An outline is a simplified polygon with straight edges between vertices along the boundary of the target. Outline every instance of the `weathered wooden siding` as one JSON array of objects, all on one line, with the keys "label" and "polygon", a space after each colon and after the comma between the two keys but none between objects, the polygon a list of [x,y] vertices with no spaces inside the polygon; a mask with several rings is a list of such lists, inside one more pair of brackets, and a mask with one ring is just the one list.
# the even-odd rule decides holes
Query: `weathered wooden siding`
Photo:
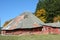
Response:
[{"label": "weathered wooden siding", "polygon": [[2,34],[11,35],[15,35],[26,34],[40,34],[42,30],[42,27],[38,28],[34,28],[30,29],[21,29],[9,30],[4,31],[6,30],[2,30],[1,34],[2,32]]},{"label": "weathered wooden siding", "polygon": [[10,35],[15,35],[28,34],[60,34],[60,28],[56,27],[46,26],[42,26],[44,27],[35,28],[25,29],[21,29],[9,30],[3,30],[2,29],[1,34]]}]

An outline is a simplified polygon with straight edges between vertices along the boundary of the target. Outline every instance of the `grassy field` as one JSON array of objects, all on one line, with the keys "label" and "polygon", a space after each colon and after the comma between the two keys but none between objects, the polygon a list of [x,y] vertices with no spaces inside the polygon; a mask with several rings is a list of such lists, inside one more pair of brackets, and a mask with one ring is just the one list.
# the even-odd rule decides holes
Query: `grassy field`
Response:
[{"label": "grassy field", "polygon": [[18,36],[1,36],[0,34],[0,40],[60,40],[60,35],[30,35]]}]

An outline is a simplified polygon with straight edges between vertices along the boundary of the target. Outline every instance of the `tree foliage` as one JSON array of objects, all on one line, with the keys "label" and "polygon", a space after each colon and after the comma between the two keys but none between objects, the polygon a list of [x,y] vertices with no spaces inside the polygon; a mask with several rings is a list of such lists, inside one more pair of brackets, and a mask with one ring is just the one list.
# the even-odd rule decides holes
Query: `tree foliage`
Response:
[{"label": "tree foliage", "polygon": [[[42,21],[44,21],[44,22],[57,22],[59,20],[60,21],[60,0],[39,0],[38,4],[37,4],[37,7],[35,12],[35,14],[38,18],[41,19],[41,17],[42,17]],[[41,13],[41,11],[39,11],[43,9],[44,11],[42,11],[43,13]],[[55,18],[57,18],[56,20]],[[43,19],[44,18],[44,20]],[[45,11],[45,12],[44,11]],[[43,14],[43,15],[42,14]],[[41,15],[42,15],[42,16]],[[39,17],[38,16],[39,16]],[[44,20],[45,20],[45,21]]]},{"label": "tree foliage", "polygon": [[40,9],[39,11],[38,9],[35,15],[44,22],[46,21],[46,13],[45,9]]},{"label": "tree foliage", "polygon": [[3,26],[4,27],[6,27],[12,20],[11,18],[10,20],[5,22]]}]

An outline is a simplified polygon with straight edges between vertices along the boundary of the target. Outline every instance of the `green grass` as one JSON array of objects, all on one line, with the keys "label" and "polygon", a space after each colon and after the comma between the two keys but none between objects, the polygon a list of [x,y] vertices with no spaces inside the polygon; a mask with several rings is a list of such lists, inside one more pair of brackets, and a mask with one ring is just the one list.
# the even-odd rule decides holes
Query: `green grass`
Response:
[{"label": "green grass", "polygon": [[60,40],[60,35],[30,35],[18,36],[1,36],[0,34],[0,40]]}]

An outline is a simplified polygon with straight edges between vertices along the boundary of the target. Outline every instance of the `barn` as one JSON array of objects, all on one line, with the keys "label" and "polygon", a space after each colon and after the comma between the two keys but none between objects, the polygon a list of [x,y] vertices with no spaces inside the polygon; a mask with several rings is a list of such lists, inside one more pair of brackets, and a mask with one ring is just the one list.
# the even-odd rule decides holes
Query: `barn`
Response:
[{"label": "barn", "polygon": [[59,22],[55,23],[45,23],[43,22],[30,12],[25,12],[20,15],[14,18],[7,26],[2,28],[1,33],[3,35],[20,35],[33,34],[60,34],[60,23]]}]

